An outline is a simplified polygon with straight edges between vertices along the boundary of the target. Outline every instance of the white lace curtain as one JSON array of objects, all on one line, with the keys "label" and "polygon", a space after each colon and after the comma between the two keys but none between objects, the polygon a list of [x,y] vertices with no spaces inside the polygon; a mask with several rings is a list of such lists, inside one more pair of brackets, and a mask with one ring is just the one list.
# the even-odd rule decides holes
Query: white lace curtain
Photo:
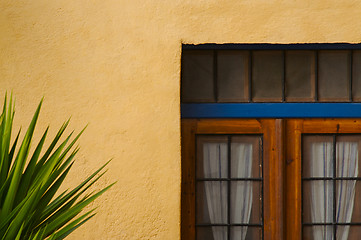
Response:
[{"label": "white lace curtain", "polygon": [[[319,223],[332,223],[334,218],[333,205],[334,198],[333,195],[333,188],[334,186],[332,181],[317,181],[311,181],[311,216],[312,222]],[[334,173],[333,148],[332,142],[316,142],[311,144],[311,152],[310,167],[311,177],[333,177]],[[357,177],[358,171],[358,147],[356,142],[337,142],[336,147],[336,177]],[[335,223],[350,223],[353,211],[356,181],[352,180],[336,181],[336,210]],[[327,226],[313,226],[313,238],[319,240],[334,240],[333,228],[332,224]],[[338,226],[336,236],[336,240],[347,240],[349,232],[349,226]]]},{"label": "white lace curtain", "polygon": [[[219,181],[205,181],[205,191],[209,216],[211,224],[227,223],[228,200],[227,195],[227,183]],[[252,205],[252,183],[249,181],[234,181],[231,187],[231,207],[231,223],[249,223],[250,216]],[[203,156],[204,178],[223,178],[228,177],[227,151],[228,149],[226,143],[205,143],[203,146]],[[243,143],[232,143],[231,147],[232,171],[232,177],[243,178],[247,178],[251,177],[252,163],[252,145]],[[214,240],[227,240],[227,232],[218,227],[212,227],[212,231]],[[232,231],[232,239],[244,240],[247,232],[247,227],[238,227],[237,229]]]}]

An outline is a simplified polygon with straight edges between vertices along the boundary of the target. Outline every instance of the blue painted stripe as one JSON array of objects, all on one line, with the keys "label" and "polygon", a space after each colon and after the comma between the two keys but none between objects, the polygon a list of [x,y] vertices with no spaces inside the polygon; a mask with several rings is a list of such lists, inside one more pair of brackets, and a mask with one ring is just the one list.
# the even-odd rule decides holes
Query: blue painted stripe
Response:
[{"label": "blue painted stripe", "polygon": [[361,103],[203,103],[199,104],[181,104],[181,114],[182,118],[361,118]]}]

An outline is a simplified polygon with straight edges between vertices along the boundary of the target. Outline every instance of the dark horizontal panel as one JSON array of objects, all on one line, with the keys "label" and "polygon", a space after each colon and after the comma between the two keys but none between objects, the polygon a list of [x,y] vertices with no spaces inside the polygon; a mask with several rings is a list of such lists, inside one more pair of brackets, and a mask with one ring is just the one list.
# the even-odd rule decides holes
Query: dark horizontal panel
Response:
[{"label": "dark horizontal panel", "polygon": [[305,43],[283,44],[213,44],[182,44],[182,50],[354,50],[361,49],[361,44],[341,43]]},{"label": "dark horizontal panel", "polygon": [[195,104],[181,104],[181,114],[182,118],[305,118],[361,118],[361,103],[211,103]]}]

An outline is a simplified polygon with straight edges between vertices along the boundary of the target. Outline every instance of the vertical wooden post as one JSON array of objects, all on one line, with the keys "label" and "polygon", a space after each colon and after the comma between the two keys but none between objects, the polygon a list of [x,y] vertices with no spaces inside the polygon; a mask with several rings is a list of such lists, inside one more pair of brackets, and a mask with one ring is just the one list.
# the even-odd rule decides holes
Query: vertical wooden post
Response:
[{"label": "vertical wooden post", "polygon": [[302,202],[301,174],[301,133],[303,130],[303,120],[296,119],[292,119],[287,121],[286,130],[286,150],[287,148],[286,157],[286,189],[289,189],[286,193],[286,240],[301,240],[302,228],[301,210]]},{"label": "vertical wooden post", "polygon": [[284,235],[284,222],[283,199],[284,201],[283,193],[284,173],[283,168],[284,150],[283,146],[284,130],[284,120],[280,119],[274,120],[266,119],[262,120],[262,124],[264,136],[264,202],[268,204],[264,209],[264,240],[282,240]]},{"label": "vertical wooden post", "polygon": [[182,171],[181,200],[181,239],[186,240],[195,239],[195,164],[196,158],[195,153],[196,141],[195,143],[196,123],[197,121],[193,119],[182,120],[181,144],[181,152],[182,156],[181,167]]}]

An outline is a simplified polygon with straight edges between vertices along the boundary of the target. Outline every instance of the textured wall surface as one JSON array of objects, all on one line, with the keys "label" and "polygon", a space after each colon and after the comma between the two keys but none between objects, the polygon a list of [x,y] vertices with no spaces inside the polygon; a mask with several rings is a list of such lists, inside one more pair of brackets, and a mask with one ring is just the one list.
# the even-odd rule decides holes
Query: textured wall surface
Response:
[{"label": "textured wall surface", "polygon": [[115,180],[119,183],[94,203],[99,206],[96,217],[72,234],[68,239],[151,239],[172,240],[179,239],[180,227],[180,86],[180,60],[182,43],[288,43],[311,42],[361,42],[361,2],[332,0],[327,1],[295,0],[290,1],[272,0],[170,0],[166,1],[144,0],[107,0],[103,1],[87,0],[72,1],[68,0],[0,0],[0,97],[7,91],[13,91],[16,97],[16,126],[27,126],[40,98],[44,96],[45,100],[37,130],[43,130],[50,123],[52,135],[63,121],[72,116],[70,128],[78,131],[89,122],[88,128],[80,140],[81,151],[66,186],[73,186],[107,160],[113,158],[108,172],[95,188],[101,188]]}]

